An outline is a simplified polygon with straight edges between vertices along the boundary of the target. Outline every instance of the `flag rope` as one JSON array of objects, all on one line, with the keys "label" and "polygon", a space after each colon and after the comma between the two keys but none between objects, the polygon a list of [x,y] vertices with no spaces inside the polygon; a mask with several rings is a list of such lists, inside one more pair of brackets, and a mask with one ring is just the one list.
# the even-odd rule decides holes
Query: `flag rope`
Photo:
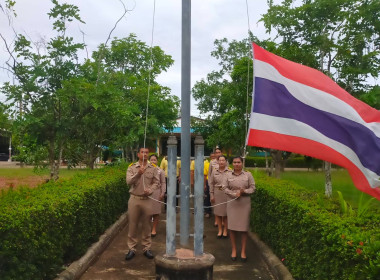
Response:
[{"label": "flag rope", "polygon": [[[247,61],[247,75],[246,94],[246,115],[245,134],[244,146],[243,163],[243,167],[245,167],[245,162],[247,143],[248,123],[248,115],[249,105],[248,107],[249,101],[249,86],[250,78],[249,80],[250,72],[250,62],[249,58]],[[250,46],[250,35],[252,32],[251,33],[250,22],[249,13],[248,0],[246,0],[246,12],[247,16],[248,34],[248,43]],[[248,53],[248,59],[250,56],[250,49]]]},{"label": "flag rope", "polygon": [[[152,25],[151,35],[150,52],[150,58],[148,72],[148,89],[146,107],[145,125],[144,132],[144,140],[143,147],[145,151],[146,146],[146,142],[147,126],[148,122],[149,104],[150,95],[151,79],[152,62],[153,58],[153,50],[152,52],[153,46],[154,36],[155,18],[156,4],[156,0],[154,0],[153,6]],[[142,176],[143,182],[144,191],[146,190],[144,176]],[[143,156],[143,163],[145,159],[144,157],[146,156]]]}]

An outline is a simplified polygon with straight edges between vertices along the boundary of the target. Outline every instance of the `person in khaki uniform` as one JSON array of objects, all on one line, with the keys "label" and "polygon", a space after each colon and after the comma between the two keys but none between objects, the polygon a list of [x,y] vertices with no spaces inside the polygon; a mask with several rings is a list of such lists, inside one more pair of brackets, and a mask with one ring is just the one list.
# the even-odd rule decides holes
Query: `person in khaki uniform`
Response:
[{"label": "person in khaki uniform", "polygon": [[[214,152],[213,154],[212,152],[213,156],[212,158],[210,153],[210,162],[208,174],[208,177],[209,179],[214,169],[217,168],[219,163],[218,162],[219,156],[222,155],[222,152],[220,148],[218,147],[216,147]],[[211,205],[210,197],[209,192],[209,187],[207,184],[207,198],[210,202],[209,204]],[[218,226],[216,217],[214,214],[214,226],[216,227]],[[209,215],[210,217],[211,211],[211,207]]]},{"label": "person in khaki uniform", "polygon": [[[228,167],[228,162],[225,156],[221,155],[218,160],[219,164],[213,171],[208,181],[210,189],[210,199],[211,203],[216,205],[222,203],[227,203],[227,196],[224,191],[226,184],[228,174],[232,172]],[[227,223],[227,204],[223,204],[214,207],[214,213],[218,227],[218,231],[217,238],[227,238],[228,234]]]},{"label": "person in khaki uniform", "polygon": [[241,232],[241,259],[244,263],[247,259],[246,252],[246,244],[250,221],[251,203],[250,195],[255,191],[255,183],[251,173],[242,170],[243,164],[243,159],[240,157],[233,157],[233,172],[229,173],[227,179],[227,185],[224,192],[231,198],[237,198],[237,199],[230,201],[227,205],[228,229],[230,230],[230,237],[232,249],[231,258],[235,262],[237,254],[236,245],[236,238],[237,232]]},{"label": "person in khaki uniform", "polygon": [[[158,159],[157,155],[153,154],[149,157],[149,161],[157,168],[157,170],[160,180],[158,186],[159,187],[154,190],[153,189],[153,193],[151,197],[157,200],[162,201],[163,201],[166,190],[166,184],[165,171],[157,167],[158,163]],[[161,206],[162,206],[160,202],[153,200],[152,205],[152,213],[153,221],[151,233],[151,237],[155,237],[157,235],[157,231],[156,231],[159,220],[159,216],[161,213]]]},{"label": "person in khaki uniform", "polygon": [[127,183],[130,187],[130,198],[128,202],[128,216],[129,226],[127,243],[130,251],[126,255],[125,259],[130,260],[136,255],[136,247],[138,240],[138,224],[141,220],[142,226],[141,243],[142,243],[144,255],[149,259],[153,259],[153,255],[151,251],[151,236],[150,219],[152,211],[152,200],[148,198],[158,186],[159,180],[157,168],[148,162],[148,156],[149,150],[146,148],[140,148],[138,154],[139,161],[132,164],[128,167],[126,179]]}]

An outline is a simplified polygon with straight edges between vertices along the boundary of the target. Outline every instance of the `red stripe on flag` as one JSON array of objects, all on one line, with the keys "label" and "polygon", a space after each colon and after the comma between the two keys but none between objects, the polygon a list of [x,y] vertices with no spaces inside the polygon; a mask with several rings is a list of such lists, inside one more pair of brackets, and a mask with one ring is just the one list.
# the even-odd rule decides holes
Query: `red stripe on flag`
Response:
[{"label": "red stripe on flag", "polygon": [[355,186],[360,190],[380,200],[380,188],[371,188],[366,178],[359,168],[344,156],[333,149],[327,146],[315,141],[303,138],[266,131],[250,129],[247,146],[256,146],[266,148],[270,148],[302,154],[322,159],[346,168],[348,171],[352,179]]},{"label": "red stripe on flag", "polygon": [[380,122],[380,115],[379,111],[371,107],[365,103],[355,98],[343,89],[330,78],[321,72],[317,70],[304,65],[293,62],[269,52],[253,43],[254,53],[254,59],[256,59],[268,63],[278,70],[280,74],[289,79],[317,89],[332,95],[340,99],[348,104],[355,109],[365,122],[369,123],[372,122]]}]

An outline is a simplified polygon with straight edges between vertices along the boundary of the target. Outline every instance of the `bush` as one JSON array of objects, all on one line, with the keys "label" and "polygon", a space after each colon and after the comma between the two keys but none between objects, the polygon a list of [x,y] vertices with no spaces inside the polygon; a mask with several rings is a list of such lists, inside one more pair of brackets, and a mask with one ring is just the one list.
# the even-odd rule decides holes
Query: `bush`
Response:
[{"label": "bush", "polygon": [[253,210],[252,221],[253,229],[263,241],[267,243],[290,270],[295,279],[353,279],[357,280],[364,279],[380,279],[380,216],[375,214],[368,215],[364,217],[345,217],[340,215],[339,204],[336,200],[331,201],[292,183],[267,177],[255,175],[257,189],[252,198],[252,206]]},{"label": "bush", "polygon": [[73,261],[83,254],[91,244],[97,240],[100,235],[126,211],[129,194],[125,179],[125,171],[127,167],[125,164],[116,167],[99,169],[85,174],[79,174],[68,180],[48,183],[33,189],[27,188],[16,190],[3,191],[0,197],[0,270],[1,279],[52,279],[62,270],[62,266]]},{"label": "bush", "polygon": [[[248,167],[265,167],[266,165],[265,161],[265,157],[253,157],[247,156],[245,160],[245,166]],[[271,157],[268,157],[268,164],[270,167],[271,161]]]}]

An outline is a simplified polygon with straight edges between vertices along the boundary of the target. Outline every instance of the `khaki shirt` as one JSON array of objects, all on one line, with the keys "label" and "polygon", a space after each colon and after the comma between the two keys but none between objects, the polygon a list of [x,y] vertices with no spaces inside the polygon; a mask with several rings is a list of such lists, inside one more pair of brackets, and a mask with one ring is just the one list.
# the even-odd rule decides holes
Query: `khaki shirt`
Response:
[{"label": "khaki shirt", "polygon": [[134,195],[141,196],[145,195],[144,190],[148,191],[148,195],[152,194],[153,190],[157,189],[160,180],[158,172],[156,167],[154,167],[151,163],[147,163],[145,171],[141,176],[138,172],[141,166],[139,162],[136,162],[128,167],[126,179],[127,183],[130,187],[130,193]]},{"label": "khaki shirt", "polygon": [[158,175],[160,179],[159,181],[160,195],[161,195],[165,194],[166,190],[166,181],[165,172],[161,169],[157,167],[156,166],[158,174]]},{"label": "khaki shirt", "polygon": [[207,176],[209,179],[212,173],[213,169],[218,168],[219,164],[218,165],[218,160],[214,159],[212,160],[211,160],[209,165],[208,176]]},{"label": "khaki shirt", "polygon": [[239,174],[238,175],[233,172],[229,173],[228,172],[227,181],[227,185],[224,191],[228,195],[232,197],[237,197],[237,195],[240,191],[242,188],[244,191],[244,195],[248,195],[254,192],[255,190],[255,182],[253,177],[251,173],[249,172],[243,171]]},{"label": "khaki shirt", "polygon": [[216,188],[221,190],[222,191],[223,191],[227,184],[227,178],[230,172],[231,173],[233,171],[226,166],[224,170],[219,170],[219,165],[218,167],[214,169],[208,181],[209,182],[210,192],[210,198],[213,199],[214,197],[214,192]]}]

